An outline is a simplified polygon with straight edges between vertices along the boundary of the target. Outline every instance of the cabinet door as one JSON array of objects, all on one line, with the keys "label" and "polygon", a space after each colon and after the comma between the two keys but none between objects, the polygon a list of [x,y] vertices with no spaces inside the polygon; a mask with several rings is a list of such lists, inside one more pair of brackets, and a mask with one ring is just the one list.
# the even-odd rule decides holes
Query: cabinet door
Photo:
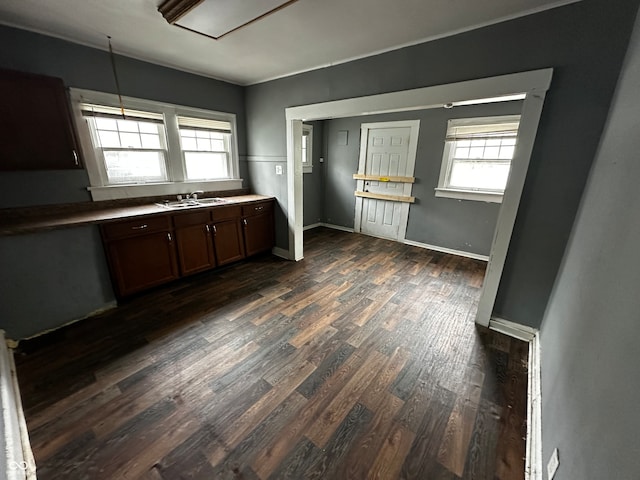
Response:
[{"label": "cabinet door", "polygon": [[0,70],[0,88],[3,98],[0,104],[0,170],[37,170],[81,168],[71,116],[69,103],[62,79],[5,70]]},{"label": "cabinet door", "polygon": [[175,229],[176,241],[181,275],[187,275],[210,269],[216,266],[212,243],[211,228],[208,224],[201,224]]},{"label": "cabinet door", "polygon": [[274,238],[273,215],[269,210],[267,213],[245,217],[243,220],[244,228],[245,250],[247,257],[265,251],[271,250],[274,245]]},{"label": "cabinet door", "polygon": [[245,254],[242,236],[242,231],[239,218],[229,220],[216,222],[212,226],[214,233],[214,241],[216,257],[218,265],[222,265],[245,258]]},{"label": "cabinet door", "polygon": [[111,264],[111,270],[117,286],[118,294],[122,296],[128,295],[178,278],[178,271],[176,262],[174,241],[170,232],[160,232],[113,241],[108,244],[109,257]]}]

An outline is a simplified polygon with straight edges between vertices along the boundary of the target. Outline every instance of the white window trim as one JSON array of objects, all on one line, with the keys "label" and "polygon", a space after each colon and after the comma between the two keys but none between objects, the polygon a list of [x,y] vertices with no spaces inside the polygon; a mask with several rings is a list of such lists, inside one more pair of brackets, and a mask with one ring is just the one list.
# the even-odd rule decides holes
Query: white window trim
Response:
[{"label": "white window trim", "polygon": [[[480,201],[494,203],[502,203],[504,192],[484,190],[454,188],[447,186],[451,168],[452,156],[452,142],[445,142],[439,178],[438,185],[435,189],[435,196],[439,197],[465,200]],[[520,120],[521,115],[500,115],[502,116],[479,117],[450,120],[448,126],[479,125],[493,123],[506,123]]]},{"label": "white window trim", "polygon": [[306,136],[308,140],[307,141],[307,155],[308,161],[306,162],[303,161],[302,170],[303,173],[313,173],[313,125],[303,124],[302,127],[303,137]]},{"label": "white window trim", "polygon": [[[167,140],[167,173],[170,181],[166,182],[122,185],[109,185],[101,161],[97,158],[89,129],[80,109],[80,103],[90,103],[114,107],[120,107],[118,95],[81,89],[71,88],[70,93],[74,120],[91,186],[87,188],[90,192],[94,201],[139,197],[186,194],[196,190],[213,191],[233,190],[242,188],[242,180],[239,176],[239,166],[236,115],[231,113],[219,112],[130,97],[122,97],[123,104],[128,108],[159,113],[163,113]],[[229,171],[230,178],[224,179],[197,181],[187,181],[177,125],[177,115],[207,118],[229,122],[231,126],[231,137]]]},{"label": "white window trim", "polygon": [[502,203],[503,193],[495,192],[488,192],[471,190],[467,190],[447,188],[441,188],[439,187],[435,189],[435,196],[438,197],[465,200],[482,201],[492,203]]}]

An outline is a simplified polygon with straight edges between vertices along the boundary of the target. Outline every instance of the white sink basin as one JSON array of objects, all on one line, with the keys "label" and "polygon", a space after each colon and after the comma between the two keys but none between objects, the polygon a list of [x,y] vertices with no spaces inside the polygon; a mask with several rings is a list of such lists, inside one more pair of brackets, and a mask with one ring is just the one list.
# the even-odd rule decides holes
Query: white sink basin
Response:
[{"label": "white sink basin", "polygon": [[161,203],[156,203],[156,205],[167,208],[172,209],[177,209],[191,207],[196,207],[201,205],[197,202],[192,200],[186,201],[173,201]]},{"label": "white sink basin", "polygon": [[206,205],[220,203],[224,203],[227,201],[223,198],[220,198],[216,197],[214,198],[209,198],[197,199],[196,202],[200,204]]},{"label": "white sink basin", "polygon": [[160,203],[156,203],[156,205],[166,208],[171,209],[178,209],[203,206],[222,203],[226,203],[226,199],[216,197],[214,198],[206,198],[194,200],[193,199],[176,201],[171,201]]}]

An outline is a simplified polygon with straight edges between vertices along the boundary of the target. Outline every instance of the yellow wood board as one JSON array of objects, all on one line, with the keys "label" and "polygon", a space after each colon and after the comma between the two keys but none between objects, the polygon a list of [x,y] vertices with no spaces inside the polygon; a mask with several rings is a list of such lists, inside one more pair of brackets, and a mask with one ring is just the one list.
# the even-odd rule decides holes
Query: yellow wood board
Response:
[{"label": "yellow wood board", "polygon": [[393,176],[381,176],[358,174],[353,174],[353,178],[357,180],[364,180],[384,182],[412,183],[415,183],[415,177]]},{"label": "yellow wood board", "polygon": [[413,203],[415,202],[415,197],[410,196],[390,195],[359,191],[355,191],[355,196],[366,198],[376,199],[381,200],[396,201],[400,202]]}]

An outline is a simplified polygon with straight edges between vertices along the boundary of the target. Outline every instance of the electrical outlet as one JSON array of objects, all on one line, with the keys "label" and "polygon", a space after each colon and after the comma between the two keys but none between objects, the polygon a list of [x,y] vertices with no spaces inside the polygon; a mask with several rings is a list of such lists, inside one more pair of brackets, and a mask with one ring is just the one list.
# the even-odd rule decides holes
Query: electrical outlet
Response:
[{"label": "electrical outlet", "polygon": [[553,480],[555,474],[559,465],[559,453],[557,448],[555,448],[549,461],[547,466],[548,480]]},{"label": "electrical outlet", "polygon": [[276,175],[281,175],[283,174],[283,170],[281,165],[276,165],[275,168]]}]

